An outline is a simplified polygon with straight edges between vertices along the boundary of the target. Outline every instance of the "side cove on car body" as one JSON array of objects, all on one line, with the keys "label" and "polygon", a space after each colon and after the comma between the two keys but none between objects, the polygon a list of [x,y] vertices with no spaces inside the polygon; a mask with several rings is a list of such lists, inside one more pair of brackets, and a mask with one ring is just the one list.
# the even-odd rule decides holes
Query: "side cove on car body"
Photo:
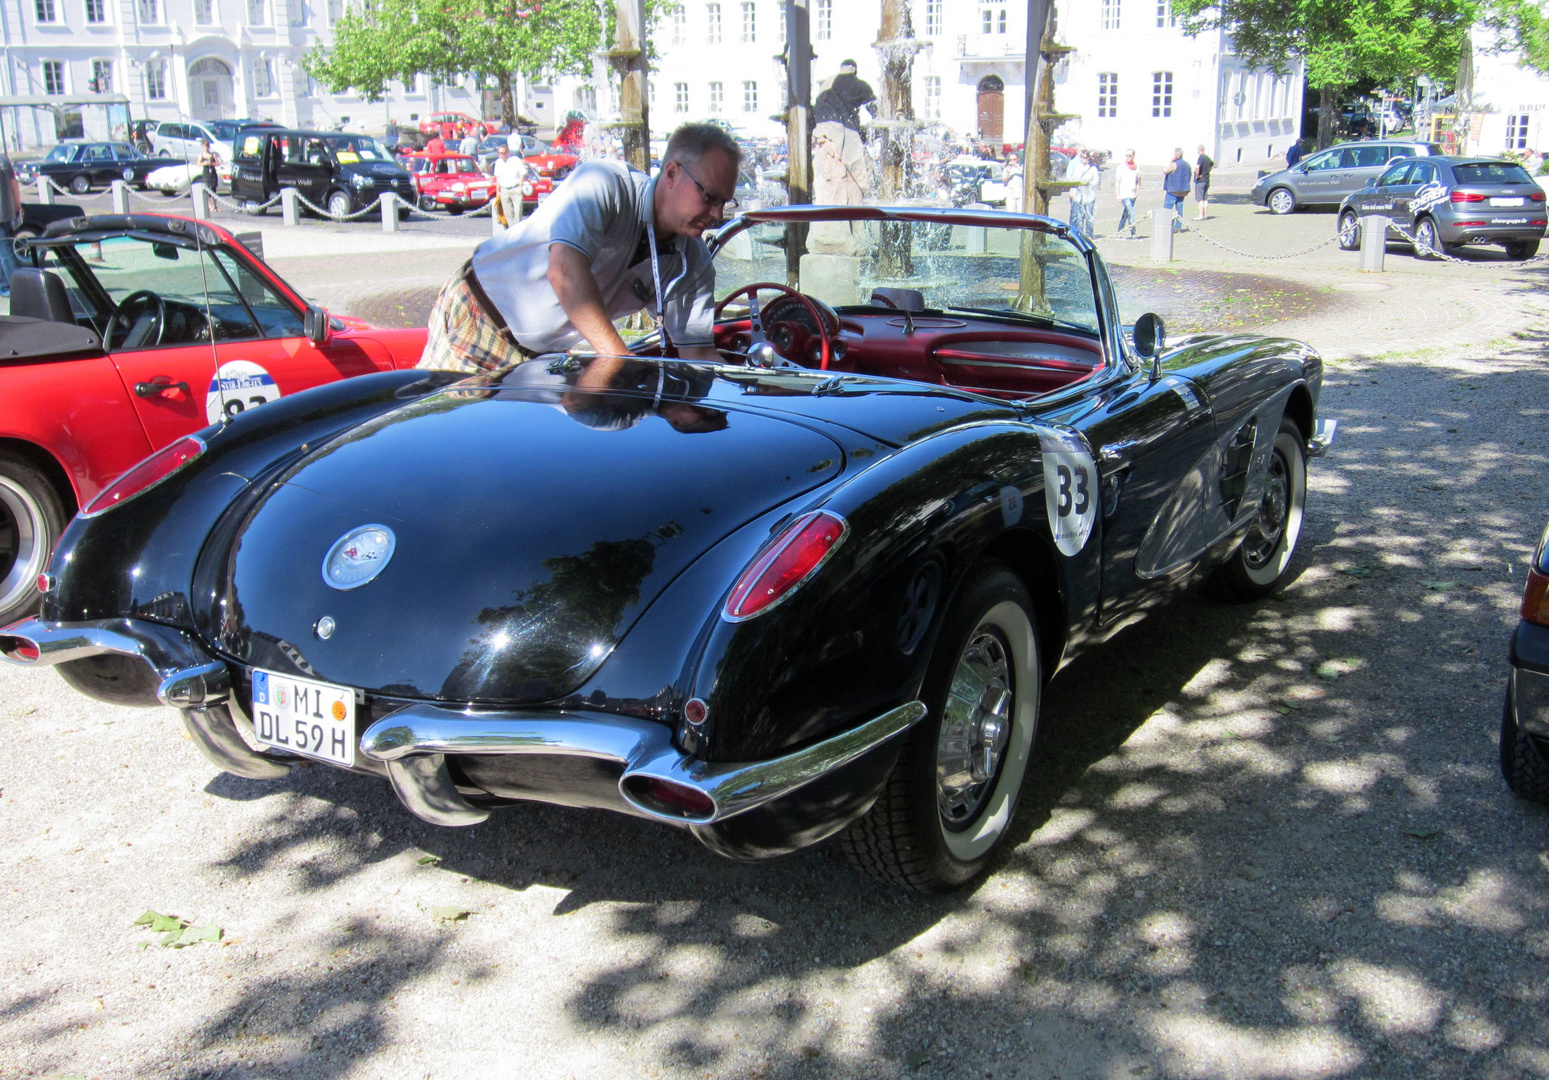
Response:
[{"label": "side cove on car body", "polygon": [[[50,570],[40,615],[0,631],[0,655],[16,663],[54,666],[74,687],[105,701],[178,707],[196,744],[225,771],[258,779],[283,777],[297,756],[387,778],[410,811],[440,825],[471,825],[512,799],[613,810],[685,828],[711,849],[742,860],[779,856],[835,835],[852,860],[883,879],[926,890],[956,887],[983,869],[1009,830],[1035,743],[1042,688],[1057,668],[1128,618],[1203,580],[1234,599],[1261,597],[1286,582],[1303,515],[1307,458],[1328,444],[1333,426],[1317,418],[1323,364],[1310,347],[1241,333],[1168,341],[1151,314],[1126,333],[1108,273],[1090,241],[1050,218],[971,210],[787,207],[745,215],[718,236],[718,365],[650,357],[544,356],[495,375],[465,379],[413,370],[368,375],[288,396],[181,440],[132,469],[68,527]],[[780,286],[786,253],[761,239],[794,221],[854,254],[803,259],[804,292]]]}]

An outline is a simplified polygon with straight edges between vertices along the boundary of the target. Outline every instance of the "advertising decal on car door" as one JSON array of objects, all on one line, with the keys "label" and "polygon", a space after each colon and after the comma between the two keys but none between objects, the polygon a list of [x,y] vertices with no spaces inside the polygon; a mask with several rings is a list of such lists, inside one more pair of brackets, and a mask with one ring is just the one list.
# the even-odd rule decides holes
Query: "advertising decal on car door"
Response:
[{"label": "advertising decal on car door", "polygon": [[1064,555],[1073,556],[1081,551],[1090,535],[1095,521],[1098,502],[1098,478],[1093,456],[1084,439],[1074,432],[1038,426],[1043,462],[1047,516],[1056,546]]},{"label": "advertising decal on car door", "polygon": [[206,415],[209,423],[217,423],[225,415],[234,416],[249,408],[278,399],[281,393],[272,375],[260,365],[244,360],[234,360],[222,364],[209,385],[206,400]]}]

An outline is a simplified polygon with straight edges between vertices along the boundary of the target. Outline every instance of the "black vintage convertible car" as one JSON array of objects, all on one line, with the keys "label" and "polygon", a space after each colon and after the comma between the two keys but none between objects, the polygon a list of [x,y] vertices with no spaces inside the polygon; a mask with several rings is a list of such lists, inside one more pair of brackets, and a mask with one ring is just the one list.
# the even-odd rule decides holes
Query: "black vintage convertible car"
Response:
[{"label": "black vintage convertible car", "polygon": [[[42,615],[0,631],[0,653],[15,663],[55,666],[73,686],[104,701],[176,706],[195,742],[225,771],[258,779],[283,776],[297,756],[386,777],[410,811],[440,825],[471,825],[511,799],[610,809],[684,827],[713,849],[738,859],[776,856],[836,835],[855,862],[884,879],[922,889],[950,888],[975,876],[1007,833],[1035,744],[1041,689],[1057,668],[1126,618],[1203,579],[1228,597],[1259,598],[1284,584],[1303,518],[1307,461],[1332,434],[1316,416],[1323,368],[1316,352],[1298,342],[1234,334],[1166,342],[1160,320],[1146,314],[1126,334],[1108,272],[1088,240],[1050,219],[985,211],[797,207],[746,214],[718,237],[720,365],[660,358],[646,339],[633,357],[552,356],[472,379],[419,371],[373,374],[294,394],[174,443],[125,474],[69,525],[44,581]],[[789,220],[810,226],[801,293],[766,281],[784,275],[785,252],[767,241]]]}]

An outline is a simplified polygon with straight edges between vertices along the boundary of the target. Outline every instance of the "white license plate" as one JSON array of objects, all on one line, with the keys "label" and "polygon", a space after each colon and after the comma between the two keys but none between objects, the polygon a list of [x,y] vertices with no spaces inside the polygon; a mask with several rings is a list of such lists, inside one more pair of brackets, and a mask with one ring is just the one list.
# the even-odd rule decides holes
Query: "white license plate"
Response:
[{"label": "white license plate", "polygon": [[256,738],[262,744],[347,767],[353,767],[355,756],[355,696],[353,688],[257,669],[253,673],[253,725]]},{"label": "white license plate", "polygon": [[1492,197],[1489,205],[1498,207],[1515,206],[1519,207],[1524,206],[1526,201],[1524,197]]}]

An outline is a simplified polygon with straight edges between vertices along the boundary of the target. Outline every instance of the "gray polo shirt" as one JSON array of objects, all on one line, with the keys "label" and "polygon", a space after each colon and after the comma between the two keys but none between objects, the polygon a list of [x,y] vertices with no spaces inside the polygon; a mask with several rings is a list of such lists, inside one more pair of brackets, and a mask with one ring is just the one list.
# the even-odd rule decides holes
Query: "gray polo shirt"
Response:
[{"label": "gray polo shirt", "polygon": [[[478,246],[471,261],[479,282],[522,346],[537,352],[558,351],[586,345],[584,337],[571,324],[547,278],[550,244],[564,243],[588,257],[606,308],[614,321],[647,309],[654,315],[656,308],[651,260],[640,242],[651,212],[655,181],[621,162],[602,160],[580,164],[525,221]],[[674,344],[687,347],[713,345],[714,271],[709,251],[701,239],[658,233],[660,274],[666,298],[665,323]]]}]

